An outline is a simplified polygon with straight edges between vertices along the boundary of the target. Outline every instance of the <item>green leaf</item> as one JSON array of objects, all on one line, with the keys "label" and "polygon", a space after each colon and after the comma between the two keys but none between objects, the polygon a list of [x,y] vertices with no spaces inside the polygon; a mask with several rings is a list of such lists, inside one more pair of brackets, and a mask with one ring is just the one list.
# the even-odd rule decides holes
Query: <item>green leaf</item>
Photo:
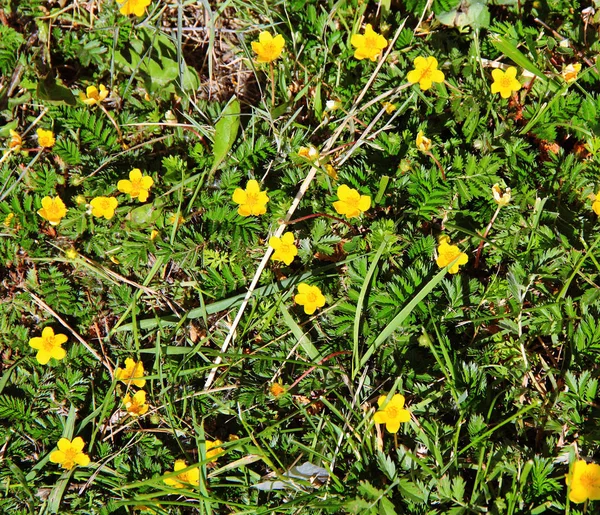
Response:
[{"label": "green leaf", "polygon": [[238,100],[234,97],[227,105],[222,112],[219,120],[215,126],[215,132],[213,146],[214,161],[211,170],[211,175],[218,168],[231,149],[238,133],[240,122],[240,105]]},{"label": "green leaf", "polygon": [[58,83],[54,77],[48,77],[38,82],[37,87],[37,95],[39,99],[58,104],[74,106],[76,105],[76,101],[75,97],[69,88],[67,88]]}]

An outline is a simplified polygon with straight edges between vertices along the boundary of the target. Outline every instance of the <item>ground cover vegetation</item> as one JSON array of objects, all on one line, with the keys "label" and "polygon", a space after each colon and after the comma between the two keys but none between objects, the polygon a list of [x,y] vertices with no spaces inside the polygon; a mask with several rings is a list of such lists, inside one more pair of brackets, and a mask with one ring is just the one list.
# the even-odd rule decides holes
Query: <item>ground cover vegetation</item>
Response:
[{"label": "ground cover vegetation", "polygon": [[600,147],[599,4],[573,0],[239,1],[92,0],[71,2],[6,0],[0,4],[0,352],[0,512],[16,514],[51,513],[259,514],[276,513],[447,514],[596,513],[600,498],[600,468],[598,423]]}]

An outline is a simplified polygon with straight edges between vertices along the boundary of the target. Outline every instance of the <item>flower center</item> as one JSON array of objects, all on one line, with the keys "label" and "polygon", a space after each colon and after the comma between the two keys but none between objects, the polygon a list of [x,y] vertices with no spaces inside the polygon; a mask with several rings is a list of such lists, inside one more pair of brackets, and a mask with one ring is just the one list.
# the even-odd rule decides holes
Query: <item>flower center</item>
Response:
[{"label": "flower center", "polygon": [[65,451],[64,452],[65,456],[64,465],[67,468],[71,468],[73,467],[75,458],[77,454],[76,450],[72,448],[69,449]]},{"label": "flower center", "polygon": [[423,79],[430,78],[432,74],[432,68],[431,64],[428,64],[426,68],[424,68],[421,72],[421,80]]},{"label": "flower center", "polygon": [[253,204],[258,204],[259,193],[247,193],[246,198],[246,204],[255,205]]},{"label": "flower center", "polygon": [[45,338],[43,342],[43,347],[46,352],[51,352],[54,348],[55,346],[54,337],[49,337],[51,338]]},{"label": "flower center", "polygon": [[60,218],[62,215],[60,208],[57,204],[53,202],[46,210],[49,218]]},{"label": "flower center", "polygon": [[311,292],[307,294],[307,301],[310,303],[316,303],[317,299],[317,297],[316,293],[312,292]]},{"label": "flower center", "polygon": [[596,475],[590,473],[584,472],[581,476],[580,480],[587,490],[590,490],[599,486],[600,480]]},{"label": "flower center", "polygon": [[291,246],[286,244],[282,244],[280,248],[281,253],[286,254],[290,254],[291,252]]},{"label": "flower center", "polygon": [[500,82],[501,87],[507,89],[511,89],[511,86],[512,82],[510,78],[505,76],[505,77],[502,78]]},{"label": "flower center", "polygon": [[378,40],[376,36],[374,37],[367,37],[369,36],[365,37],[365,46],[367,49],[375,51],[376,49],[378,52],[377,42]]},{"label": "flower center", "polygon": [[397,407],[391,406],[387,408],[386,411],[390,419],[394,419],[398,418],[399,414]]}]

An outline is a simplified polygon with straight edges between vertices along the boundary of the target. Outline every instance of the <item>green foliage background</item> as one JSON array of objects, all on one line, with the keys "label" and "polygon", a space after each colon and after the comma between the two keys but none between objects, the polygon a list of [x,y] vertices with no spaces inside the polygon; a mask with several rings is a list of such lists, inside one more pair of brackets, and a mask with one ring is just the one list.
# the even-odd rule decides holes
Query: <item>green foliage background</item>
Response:
[{"label": "green foliage background", "polygon": [[[598,220],[591,208],[600,166],[598,16],[577,1],[378,1],[152,2],[142,18],[124,17],[113,1],[62,3],[37,1],[3,3],[0,30],[0,134],[7,148],[11,128],[24,135],[23,151],[4,154],[0,170],[0,347],[4,364],[0,378],[0,506],[2,513],[296,513],[441,514],[594,513],[595,506],[569,504],[564,478],[575,459],[593,460],[598,451],[598,355],[600,350]],[[297,151],[310,143],[322,151],[322,160],[290,223],[300,251],[290,267],[269,260],[227,349],[221,349],[272,235],[286,215],[304,179],[316,170]],[[124,414],[121,400],[128,388],[110,373],[130,357],[144,361],[150,413],[136,420]],[[395,437],[372,423],[378,397],[402,392],[413,417]],[[329,217],[341,183],[373,197],[372,208],[349,226]],[[383,63],[354,60],[350,38],[369,22],[392,43]],[[273,69],[275,104],[271,103],[271,71],[253,61],[250,44],[263,29],[284,35],[287,47]],[[48,325],[69,337],[67,358],[40,366],[27,342]],[[249,179],[257,179],[270,197],[266,216],[240,218],[230,196]],[[93,463],[66,473],[48,460],[62,437],[82,436]],[[447,81],[425,92],[405,81],[416,56],[436,56]],[[448,235],[470,258],[457,275],[448,275],[434,263],[439,236]],[[491,71],[497,64],[518,66],[522,89],[508,101],[490,93]],[[138,167],[155,180],[145,205],[117,192],[116,183]],[[177,458],[200,466],[200,486],[176,491],[162,482]],[[292,300],[300,281],[319,286],[327,298],[326,307],[309,317]],[[43,197],[60,195],[69,214],[54,228],[37,215]],[[118,197],[119,207],[111,221],[90,216],[88,202],[101,195]],[[102,82],[112,91],[102,108],[83,105],[77,93]],[[325,482],[284,475],[305,461],[327,470]],[[38,127],[54,130],[57,145],[41,152],[33,135]],[[498,211],[490,190],[497,183],[512,190],[512,202]],[[559,73],[569,63],[583,64],[577,82],[567,84]],[[433,141],[432,157],[419,152],[414,143],[419,129]],[[204,441],[224,441],[218,461],[206,460]],[[281,489],[265,489],[264,482],[282,480]],[[270,391],[275,382],[287,388],[279,397]],[[325,163],[335,166],[337,181],[325,172]],[[327,110],[327,100],[339,101],[342,109]],[[397,107],[389,115],[382,101]]]}]

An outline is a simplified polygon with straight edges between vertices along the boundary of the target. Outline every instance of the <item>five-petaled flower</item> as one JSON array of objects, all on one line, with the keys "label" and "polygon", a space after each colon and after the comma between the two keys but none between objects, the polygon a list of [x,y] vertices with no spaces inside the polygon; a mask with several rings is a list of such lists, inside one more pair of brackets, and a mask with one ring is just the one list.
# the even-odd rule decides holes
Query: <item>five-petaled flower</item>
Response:
[{"label": "five-petaled flower", "polygon": [[108,96],[109,92],[107,88],[102,84],[100,84],[99,89],[95,86],[88,86],[85,93],[80,92],[79,96],[82,101],[87,105],[93,106],[91,105],[99,104]]},{"label": "five-petaled flower", "polygon": [[298,249],[295,245],[295,239],[293,233],[287,232],[281,236],[281,238],[274,236],[269,239],[269,244],[274,250],[272,257],[273,260],[278,261],[283,261],[286,265],[290,265],[298,253]]},{"label": "five-petaled flower", "polygon": [[253,51],[257,54],[257,62],[262,63],[270,63],[277,59],[281,54],[285,45],[285,41],[282,35],[278,34],[274,38],[268,31],[264,31],[259,34],[259,40],[251,43]]},{"label": "five-petaled flower", "polygon": [[360,214],[368,210],[371,204],[371,196],[362,195],[356,190],[345,185],[340,185],[337,190],[337,195],[339,200],[333,203],[333,207],[338,214],[345,215],[348,219],[360,216]]},{"label": "five-petaled flower", "polygon": [[[166,484],[175,488],[184,488],[188,484],[197,486],[199,483],[199,469],[195,467],[187,471],[182,472],[172,477],[166,478],[163,480]],[[174,466],[174,473],[187,467],[185,460],[176,460]]]},{"label": "five-petaled flower", "polygon": [[298,156],[302,157],[312,162],[318,161],[320,154],[318,149],[312,145],[307,146],[309,147],[300,147],[298,151]]},{"label": "five-petaled flower", "polygon": [[459,266],[466,264],[468,260],[468,256],[464,253],[455,245],[450,245],[448,236],[441,236],[438,248],[438,256],[436,260],[437,265],[441,268],[443,268],[447,266],[457,258],[458,259],[447,272],[451,274],[456,274],[459,270]]},{"label": "five-petaled flower", "polygon": [[58,360],[63,359],[66,355],[66,351],[61,347],[68,339],[66,335],[62,334],[55,334],[51,327],[47,327],[43,329],[41,337],[34,337],[29,340],[29,346],[37,350],[36,359],[40,364],[44,365],[48,363],[51,358]]},{"label": "five-petaled flower", "polygon": [[206,458],[212,462],[216,461],[218,458],[214,457],[224,451],[220,446],[223,442],[218,439],[214,441],[205,441],[206,454]]},{"label": "five-petaled flower", "polygon": [[151,2],[151,0],[126,0],[123,2],[120,0],[116,0],[121,4],[120,9],[120,13],[127,16],[133,14],[137,16],[143,16],[145,9]]},{"label": "five-petaled flower", "polygon": [[142,360],[136,363],[132,358],[127,358],[125,361],[125,368],[117,368],[115,371],[115,379],[128,384],[132,384],[142,389],[147,381],[143,377],[145,373]]},{"label": "five-petaled flower", "polygon": [[366,25],[364,35],[358,34],[352,35],[350,43],[356,48],[355,50],[354,57],[359,60],[368,59],[375,62],[383,49],[387,47],[388,43],[386,38],[374,31],[371,24]]},{"label": "five-petaled flower", "polygon": [[430,149],[432,144],[430,139],[424,136],[423,131],[420,130],[417,135],[416,140],[416,145],[418,149],[419,150],[424,153],[429,152]]},{"label": "five-petaled flower", "polygon": [[298,305],[304,306],[305,313],[310,315],[314,313],[317,308],[322,308],[325,304],[326,300],[320,289],[316,286],[312,286],[305,283],[300,283],[298,286],[298,294],[295,295],[294,300]]},{"label": "five-petaled flower", "polygon": [[265,191],[260,191],[260,186],[256,180],[248,180],[245,190],[238,188],[234,191],[232,201],[240,205],[237,212],[242,216],[259,215],[266,213],[266,205],[269,199]]},{"label": "five-petaled flower", "polygon": [[52,147],[55,143],[55,139],[54,134],[51,130],[45,130],[40,128],[36,131],[38,138],[38,142],[41,147],[48,148]]},{"label": "five-petaled flower", "polygon": [[152,177],[142,174],[141,170],[135,167],[129,174],[129,180],[119,180],[117,187],[122,193],[129,194],[133,200],[136,198],[141,202],[145,202],[148,198],[150,189],[154,183]]},{"label": "five-petaled flower", "polygon": [[10,137],[11,137],[9,141],[9,149],[11,149],[15,152],[17,152],[21,149],[22,145],[22,138],[19,133],[11,129],[12,130],[9,130]]},{"label": "five-petaled flower", "polygon": [[578,460],[573,465],[571,472],[566,478],[567,485],[569,486],[569,498],[572,503],[582,503],[588,500],[600,500],[600,465],[593,463],[588,463],[583,460]]},{"label": "five-petaled flower", "polygon": [[510,202],[511,198],[511,188],[507,188],[503,193],[498,183],[495,183],[492,188],[492,194],[495,202],[501,207],[506,206]]},{"label": "five-petaled flower", "polygon": [[105,217],[108,221],[114,216],[116,207],[118,206],[118,202],[116,198],[112,197],[96,197],[91,200],[90,204],[92,208],[92,215],[98,217]]},{"label": "five-petaled flower", "polygon": [[574,82],[576,80],[579,73],[582,67],[580,63],[573,63],[575,64],[570,64],[563,68],[561,75],[564,80],[568,83]]},{"label": "five-petaled flower", "polygon": [[425,58],[419,55],[414,61],[415,69],[410,71],[407,75],[407,79],[411,84],[419,83],[421,90],[427,90],[431,88],[433,83],[440,83],[444,82],[445,77],[442,71],[437,69],[438,63],[435,57],[431,56]]},{"label": "five-petaled flower", "polygon": [[90,459],[88,455],[82,452],[85,445],[84,440],[80,437],[76,437],[71,441],[66,438],[61,438],[57,444],[58,450],[54,451],[50,454],[49,460],[60,465],[63,469],[71,470],[75,465],[86,466],[90,463]]},{"label": "five-petaled flower", "polygon": [[395,394],[386,404],[386,395],[379,396],[378,403],[380,410],[374,414],[374,422],[378,424],[386,424],[387,431],[391,433],[396,433],[399,429],[401,423],[410,421],[411,416],[410,412],[404,408],[405,399],[403,395],[399,394]]},{"label": "five-petaled flower", "polygon": [[138,417],[147,413],[149,407],[146,403],[146,392],[143,390],[139,390],[132,396],[126,394],[123,398],[123,404],[127,410],[129,414],[135,417]]},{"label": "five-petaled flower", "polygon": [[67,213],[67,209],[60,197],[54,198],[47,196],[42,199],[42,208],[36,212],[43,218],[48,220],[51,225],[57,225],[66,214]]},{"label": "five-petaled flower", "polygon": [[492,93],[499,93],[505,99],[510,97],[513,91],[515,92],[521,89],[521,83],[516,78],[517,70],[515,67],[509,66],[505,72],[497,68],[492,71],[493,82],[491,88]]}]

